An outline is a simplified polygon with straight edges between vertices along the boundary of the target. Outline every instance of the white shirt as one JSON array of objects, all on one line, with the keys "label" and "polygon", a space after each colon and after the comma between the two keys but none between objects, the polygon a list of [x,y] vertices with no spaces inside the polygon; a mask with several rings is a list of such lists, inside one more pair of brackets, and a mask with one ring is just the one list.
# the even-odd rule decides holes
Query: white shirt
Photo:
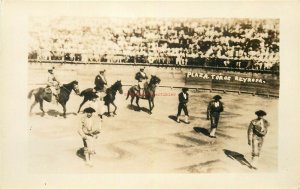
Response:
[{"label": "white shirt", "polygon": [[217,107],[219,107],[220,103],[219,105],[219,101],[215,102],[214,101],[214,106]]},{"label": "white shirt", "polygon": [[104,76],[100,74],[99,75],[105,83],[106,82],[107,82]]},{"label": "white shirt", "polygon": [[263,119],[260,120],[261,131],[263,132],[265,130],[264,123]]}]

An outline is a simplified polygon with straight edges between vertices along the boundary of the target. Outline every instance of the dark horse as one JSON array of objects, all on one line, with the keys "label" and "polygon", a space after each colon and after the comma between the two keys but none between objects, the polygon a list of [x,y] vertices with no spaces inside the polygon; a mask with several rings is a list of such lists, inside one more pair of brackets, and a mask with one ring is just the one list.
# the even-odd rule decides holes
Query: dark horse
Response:
[{"label": "dark horse", "polygon": [[[146,83],[145,92],[145,97],[141,99],[147,99],[149,103],[149,114],[152,114],[152,111],[154,107],[154,101],[156,86],[162,81],[157,76],[153,75],[151,75],[151,78],[149,83]],[[133,102],[133,101],[136,96],[136,103],[138,107],[138,110],[140,110],[139,101],[140,97],[137,91],[138,91],[138,87],[135,85],[136,86],[132,86],[128,91],[128,92],[127,96],[126,101],[130,95],[131,97],[131,107]]]},{"label": "dark horse", "polygon": [[[79,94],[78,81],[74,80],[76,81],[73,81],[68,84],[64,84],[60,87],[60,91],[58,101],[62,106],[63,108],[63,115],[65,119],[66,117],[66,104],[69,99],[70,93],[74,90],[76,94]],[[30,114],[31,113],[34,106],[38,103],[40,104],[40,109],[42,112],[43,113],[42,116],[44,116],[45,112],[43,109],[43,100],[48,101],[46,102],[51,102],[51,96],[52,94],[47,93],[46,88],[40,87],[39,88],[31,90],[28,95],[29,100],[34,94],[35,100],[31,106],[30,110]]]},{"label": "dark horse", "polygon": [[[104,100],[104,104],[107,106],[108,110],[108,116],[110,116],[110,104],[112,104],[113,105],[115,109],[114,108],[113,114],[116,115],[117,106],[114,103],[115,98],[117,91],[121,94],[123,94],[122,85],[121,80],[119,80],[115,82],[111,87],[106,89],[105,93],[106,93],[103,99]],[[80,95],[84,97],[83,101],[80,105],[78,111],[79,114],[81,108],[87,101],[92,100],[93,95],[94,97],[93,92],[95,95],[95,91],[94,93],[93,88],[90,88],[83,90]]]}]

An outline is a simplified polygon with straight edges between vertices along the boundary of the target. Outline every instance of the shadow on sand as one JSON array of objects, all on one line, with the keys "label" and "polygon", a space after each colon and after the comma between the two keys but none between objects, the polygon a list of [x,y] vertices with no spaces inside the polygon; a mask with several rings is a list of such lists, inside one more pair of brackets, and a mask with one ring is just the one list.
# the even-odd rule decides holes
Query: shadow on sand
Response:
[{"label": "shadow on sand", "polygon": [[84,148],[81,148],[77,150],[76,154],[77,156],[85,161]]},{"label": "shadow on sand", "polygon": [[128,105],[127,108],[131,110],[138,111],[142,111],[147,113],[151,112],[147,109],[148,108],[142,107],[141,106],[139,110],[138,106],[134,105]]},{"label": "shadow on sand", "polygon": [[196,131],[197,133],[201,133],[208,137],[211,136],[208,134],[210,134],[208,130],[208,129],[200,127],[195,127],[193,128],[195,132]]},{"label": "shadow on sand", "polygon": [[185,120],[179,119],[179,122],[177,122],[177,116],[171,115],[169,115],[168,118],[176,122],[177,123],[191,124],[189,123],[191,122],[185,122]]},{"label": "shadow on sand", "polygon": [[169,115],[168,118],[176,122],[177,124],[177,117],[173,115]]},{"label": "shadow on sand", "polygon": [[251,164],[247,161],[243,154],[241,154],[237,152],[232,151],[224,149],[223,150],[226,156],[233,160],[235,160],[237,161],[241,164],[245,166],[246,166],[251,169],[253,168]]},{"label": "shadow on sand", "polygon": [[[60,113],[60,112],[56,110],[51,109],[46,112],[47,114],[47,115],[54,117],[61,116],[63,116],[63,113]],[[65,114],[67,115],[65,116],[72,115],[76,115],[78,114],[74,112],[70,112]]]}]

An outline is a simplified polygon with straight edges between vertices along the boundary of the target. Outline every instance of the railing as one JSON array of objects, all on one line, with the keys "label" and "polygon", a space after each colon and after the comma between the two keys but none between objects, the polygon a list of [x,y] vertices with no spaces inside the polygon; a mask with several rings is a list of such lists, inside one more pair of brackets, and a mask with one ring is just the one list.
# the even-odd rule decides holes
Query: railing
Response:
[{"label": "railing", "polygon": [[125,65],[130,66],[128,65],[135,66],[143,66],[156,67],[160,67],[179,68],[177,69],[183,68],[187,68],[191,69],[196,68],[200,68],[204,69],[211,70],[235,71],[245,73],[255,73],[270,74],[274,74],[279,75],[279,66],[277,69],[269,70],[252,69],[244,68],[237,68],[229,67],[217,66],[197,65],[188,65],[168,64],[147,63],[128,63],[102,62],[90,62],[76,61],[56,60],[46,60],[28,59],[29,64],[30,63],[43,63],[62,64],[66,64],[91,65],[100,65],[98,64],[107,65]]}]

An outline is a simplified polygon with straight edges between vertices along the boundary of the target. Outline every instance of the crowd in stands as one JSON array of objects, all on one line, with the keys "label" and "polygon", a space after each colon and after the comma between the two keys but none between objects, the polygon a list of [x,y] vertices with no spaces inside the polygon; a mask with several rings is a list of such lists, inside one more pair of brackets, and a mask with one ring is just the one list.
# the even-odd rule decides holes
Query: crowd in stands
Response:
[{"label": "crowd in stands", "polygon": [[98,62],[121,63],[173,64],[178,65],[190,65],[237,68],[240,69],[279,70],[279,20],[273,19],[209,19],[177,18],[84,18],[68,17],[50,18],[34,17],[30,19],[29,44],[29,51],[28,58],[38,60],[51,60],[68,61],[89,63]]}]

